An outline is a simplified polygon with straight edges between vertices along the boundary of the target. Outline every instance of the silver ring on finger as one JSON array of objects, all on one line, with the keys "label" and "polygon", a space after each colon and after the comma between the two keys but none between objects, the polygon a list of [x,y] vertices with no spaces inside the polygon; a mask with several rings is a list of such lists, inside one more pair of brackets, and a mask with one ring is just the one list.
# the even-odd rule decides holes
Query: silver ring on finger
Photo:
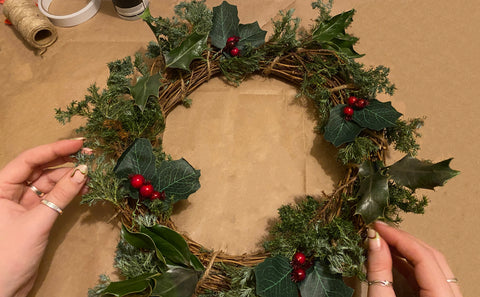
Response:
[{"label": "silver ring on finger", "polygon": [[368,286],[375,285],[386,287],[390,287],[394,284],[393,283],[392,281],[384,280],[373,280],[371,281],[367,281]]},{"label": "silver ring on finger", "polygon": [[35,186],[32,184],[28,185],[28,186],[39,198],[43,198],[41,197],[45,196],[45,193],[41,191]]},{"label": "silver ring on finger", "polygon": [[455,277],[451,278],[445,280],[449,283],[458,283],[459,282],[457,278]]},{"label": "silver ring on finger", "polygon": [[57,212],[61,215],[63,212],[63,210],[55,204],[52,202],[45,199],[43,199],[42,198],[41,203],[48,207]]}]

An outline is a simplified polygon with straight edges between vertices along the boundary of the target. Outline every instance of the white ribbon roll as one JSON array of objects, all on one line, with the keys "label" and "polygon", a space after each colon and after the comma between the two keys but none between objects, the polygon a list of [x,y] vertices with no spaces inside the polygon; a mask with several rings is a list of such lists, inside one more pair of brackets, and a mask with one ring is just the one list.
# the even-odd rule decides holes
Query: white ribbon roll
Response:
[{"label": "white ribbon roll", "polygon": [[37,0],[39,10],[46,16],[47,16],[52,23],[57,26],[64,27],[68,27],[75,26],[84,22],[91,18],[99,11],[101,4],[101,0],[92,0],[82,9],[72,14],[59,16],[50,14],[48,10],[52,0]]}]

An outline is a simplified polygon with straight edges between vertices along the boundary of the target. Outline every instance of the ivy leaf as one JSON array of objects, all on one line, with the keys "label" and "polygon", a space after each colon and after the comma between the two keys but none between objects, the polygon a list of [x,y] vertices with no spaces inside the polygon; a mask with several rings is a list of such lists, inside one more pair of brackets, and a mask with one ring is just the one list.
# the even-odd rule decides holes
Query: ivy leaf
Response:
[{"label": "ivy leaf", "polygon": [[194,294],[197,284],[199,280],[199,273],[192,269],[175,266],[171,266],[166,272],[159,276],[155,277],[156,284],[152,291],[152,295],[156,296],[169,297],[190,297]]},{"label": "ivy leaf", "polygon": [[254,48],[261,46],[265,43],[265,38],[267,31],[262,30],[258,24],[258,22],[247,24],[239,24],[239,34],[240,39],[237,46],[242,48],[248,45]]},{"label": "ivy leaf", "polygon": [[216,47],[220,49],[224,48],[226,44],[228,38],[234,35],[238,35],[239,27],[239,22],[237,6],[230,4],[223,0],[222,4],[213,8],[213,16],[212,21],[213,25],[210,34],[211,40],[211,44]]},{"label": "ivy leaf", "polygon": [[190,64],[193,60],[201,58],[202,53],[207,47],[207,35],[194,32],[187,37],[178,47],[165,54],[166,67],[171,68],[177,68],[189,71]]},{"label": "ivy leaf", "polygon": [[367,161],[362,164],[359,173],[362,178],[360,182],[360,187],[357,194],[360,198],[360,200],[357,204],[356,214],[360,214],[363,218],[366,224],[369,224],[378,218],[383,217],[385,208],[388,204],[389,195],[388,184],[388,177],[383,175],[374,167],[375,165],[371,161]]},{"label": "ivy leaf", "polygon": [[342,104],[336,106],[332,108],[330,112],[330,116],[327,124],[325,130],[324,136],[326,140],[332,143],[337,147],[345,143],[353,141],[358,134],[364,129],[354,122],[345,120],[343,112],[343,108],[347,105]]},{"label": "ivy leaf", "polygon": [[299,285],[300,292],[302,297],[352,297],[354,290],[346,285],[343,280],[341,274],[332,274],[329,270],[328,265],[323,265],[318,261],[316,261],[312,269],[308,271],[306,277]]},{"label": "ivy leaf", "polygon": [[190,262],[190,253],[189,248],[187,243],[182,236],[173,230],[161,225],[156,225],[152,227],[141,226],[141,232],[147,235],[152,239],[156,246],[164,256],[167,264],[173,264],[178,265],[189,266]]},{"label": "ivy leaf", "polygon": [[282,256],[274,256],[276,257],[269,258],[255,267],[256,285],[256,293],[262,297],[276,297],[280,296],[285,297],[298,297],[298,292],[297,285],[291,280],[290,276],[292,269],[288,259]]},{"label": "ivy leaf", "polygon": [[451,169],[449,165],[452,159],[453,158],[447,159],[437,163],[433,163],[425,160],[423,161],[417,159],[408,155],[389,167],[389,172],[393,180],[398,184],[409,188],[414,191],[418,188],[431,189],[432,191],[435,187],[444,185],[448,179],[452,178],[460,173],[459,171]]},{"label": "ivy leaf", "polygon": [[158,98],[160,85],[161,85],[160,78],[161,80],[161,76],[158,72],[157,74],[150,76],[144,76],[139,78],[136,83],[134,87],[129,87],[130,92],[135,101],[135,103],[140,109],[143,113],[146,104],[149,97],[153,97]]},{"label": "ivy leaf", "polygon": [[369,103],[365,108],[360,110],[356,110],[353,115],[353,120],[358,124],[363,127],[375,130],[380,130],[384,128],[391,127],[395,126],[397,120],[402,114],[395,110],[391,104],[391,102],[381,102],[372,98]]},{"label": "ivy leaf", "polygon": [[[146,180],[156,180],[156,175],[155,158],[151,144],[149,140],[144,138],[138,138],[124,151],[118,160],[114,170],[115,173],[118,178],[128,180],[129,176],[133,174],[142,174]],[[133,198],[139,198],[138,189],[134,189],[129,182],[125,182],[130,195]]]},{"label": "ivy leaf", "polygon": [[150,296],[152,288],[151,287],[151,279],[159,274],[157,273],[147,274],[143,275],[130,279],[122,281],[115,282],[111,282],[102,292],[102,296],[106,295],[111,296],[111,295],[120,297],[135,293],[141,293],[147,290],[149,291],[146,296]]},{"label": "ivy leaf", "polygon": [[187,199],[189,195],[197,191],[200,187],[199,176],[200,178],[200,171],[193,168],[183,157],[182,159],[173,161],[163,161],[157,171],[159,176],[157,181],[154,183],[156,191],[165,191],[166,195],[169,197],[173,196],[173,202],[183,199]]},{"label": "ivy leaf", "polygon": [[129,231],[123,224],[122,226],[121,233],[121,237],[130,244],[135,247],[139,249],[143,249],[154,250],[156,255],[158,259],[162,261],[165,265],[163,268],[166,268],[166,263],[165,259],[161,251],[157,247],[154,241],[151,237],[144,233],[140,232],[135,232]]}]

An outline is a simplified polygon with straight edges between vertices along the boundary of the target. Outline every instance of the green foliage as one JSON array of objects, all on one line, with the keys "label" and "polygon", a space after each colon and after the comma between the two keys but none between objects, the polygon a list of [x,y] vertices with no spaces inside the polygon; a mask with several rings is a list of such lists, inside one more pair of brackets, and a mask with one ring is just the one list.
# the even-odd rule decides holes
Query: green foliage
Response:
[{"label": "green foliage", "polygon": [[337,159],[345,165],[352,163],[360,164],[365,161],[380,149],[372,140],[367,137],[357,137],[354,141],[339,149],[338,152]]},{"label": "green foliage", "polygon": [[114,261],[115,262],[114,267],[119,269],[121,271],[122,275],[128,278],[134,278],[142,275],[148,273],[161,273],[162,271],[163,264],[155,255],[154,251],[141,250],[133,246],[127,242],[123,239],[121,239],[118,244]]},{"label": "green foliage", "polygon": [[387,128],[386,133],[386,137],[389,144],[394,144],[394,149],[405,153],[410,155],[415,156],[420,147],[416,140],[420,135],[417,130],[423,126],[424,120],[420,118],[415,118],[407,121],[403,120],[397,120],[396,125],[392,127]]},{"label": "green foliage", "polygon": [[99,281],[97,285],[93,288],[89,288],[88,291],[88,297],[102,297],[103,295],[103,291],[107,288],[110,283],[111,282],[109,277],[103,274],[99,276]]},{"label": "green foliage", "polygon": [[280,20],[273,20],[274,30],[273,34],[268,41],[264,49],[269,56],[278,56],[288,52],[292,51],[300,46],[301,42],[297,38],[297,33],[300,23],[300,18],[294,18],[293,15],[294,10],[292,9],[285,12],[283,11],[279,12]]},{"label": "green foliage", "polygon": [[199,34],[204,35],[209,33],[212,27],[212,12],[205,4],[205,0],[200,1],[182,2],[175,6],[174,11],[177,16],[181,19],[188,21],[193,27],[193,31]]},{"label": "green foliage", "polygon": [[334,219],[329,225],[315,217],[321,204],[312,197],[308,197],[300,201],[295,205],[287,205],[283,206],[279,209],[280,221],[276,223],[270,231],[270,237],[264,244],[265,249],[275,255],[282,255],[289,258],[298,250],[304,251],[324,262],[329,263],[329,268],[332,273],[339,273],[346,277],[355,275],[364,278],[362,268],[364,261],[363,250],[360,246],[361,239],[354,227],[352,222],[339,218]]},{"label": "green foliage", "polygon": [[255,267],[256,285],[256,291],[259,296],[264,297],[275,297],[279,296],[286,297],[298,297],[298,291],[296,283],[291,280],[290,277],[292,270],[289,259],[283,256],[275,256],[270,258],[266,258],[265,261],[259,264]]},{"label": "green foliage", "polygon": [[220,64],[219,65],[226,79],[233,84],[237,85],[247,77],[248,75],[253,73],[259,69],[260,67],[259,63],[261,58],[261,53],[254,53],[256,54],[224,59],[220,60]]},{"label": "green foliage", "polygon": [[402,221],[401,217],[399,215],[400,211],[407,213],[424,214],[426,205],[428,205],[429,201],[425,195],[420,196],[422,197],[417,197],[412,190],[406,188],[398,185],[392,182],[389,182],[389,204],[385,211],[385,218],[395,223],[398,223]]},{"label": "green foliage", "polygon": [[359,97],[374,99],[376,98],[377,94],[382,93],[393,95],[395,87],[388,78],[390,69],[382,65],[372,67],[367,69],[364,64],[360,63],[350,59],[343,62],[346,62],[340,65],[341,70],[339,72],[344,78],[346,82],[353,83],[358,89],[353,93]]},{"label": "green foliage", "polygon": [[140,109],[143,113],[147,102],[149,98],[158,99],[159,93],[159,89],[161,85],[160,81],[161,77],[158,73],[150,76],[147,72],[147,74],[143,76],[138,78],[134,86],[129,87],[130,94],[131,94],[136,104]]},{"label": "green foliage", "polygon": [[207,48],[207,35],[194,32],[187,37],[179,46],[164,54],[165,59],[166,67],[171,68],[176,68],[188,71],[190,71],[190,65],[193,60],[202,58],[202,54]]},{"label": "green foliage", "polygon": [[311,5],[313,9],[317,9],[319,12],[319,16],[316,20],[316,23],[321,23],[330,18],[330,14],[333,4],[334,0],[326,0],[328,1],[322,0],[315,0],[317,1],[313,1]]},{"label": "green foliage", "polygon": [[255,289],[256,286],[255,279],[254,267],[242,266],[239,267],[230,265],[226,265],[222,263],[218,263],[219,268],[223,270],[228,278],[231,280],[230,285],[230,289],[226,291],[208,292],[197,296],[200,297],[257,297]]},{"label": "green foliage", "polygon": [[305,297],[351,297],[355,291],[346,285],[343,281],[341,274],[332,274],[325,265],[317,261],[316,261],[312,269],[307,270],[306,278],[299,285],[300,292],[300,296]]}]

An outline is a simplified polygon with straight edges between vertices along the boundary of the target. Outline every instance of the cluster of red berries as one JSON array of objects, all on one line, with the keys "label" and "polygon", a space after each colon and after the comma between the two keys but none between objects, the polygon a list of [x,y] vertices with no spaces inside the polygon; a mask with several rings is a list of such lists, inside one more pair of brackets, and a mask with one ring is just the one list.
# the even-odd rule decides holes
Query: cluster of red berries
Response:
[{"label": "cluster of red berries", "polygon": [[239,36],[232,36],[227,39],[226,45],[224,49],[223,50],[229,52],[231,56],[238,56],[240,55],[240,51],[236,46],[237,43],[239,42],[240,38]]},{"label": "cluster of red berries", "polygon": [[354,113],[354,109],[360,110],[366,107],[369,103],[367,99],[363,99],[352,96],[350,96],[347,101],[347,105],[343,110],[344,116],[345,114],[345,119],[349,121],[350,120],[352,119]]},{"label": "cluster of red berries", "polygon": [[296,252],[293,256],[291,262],[290,263],[293,269],[291,276],[292,281],[296,282],[300,282],[304,280],[306,277],[306,269],[308,269],[311,265],[311,261],[309,261],[306,257],[304,253],[300,252]]},{"label": "cluster of red berries", "polygon": [[166,195],[164,191],[160,192],[156,191],[155,190],[152,184],[148,181],[146,181],[142,174],[135,174],[130,177],[130,183],[133,188],[138,189],[140,194],[142,198],[148,198],[152,201],[157,199],[164,200],[165,200],[166,196]]}]

